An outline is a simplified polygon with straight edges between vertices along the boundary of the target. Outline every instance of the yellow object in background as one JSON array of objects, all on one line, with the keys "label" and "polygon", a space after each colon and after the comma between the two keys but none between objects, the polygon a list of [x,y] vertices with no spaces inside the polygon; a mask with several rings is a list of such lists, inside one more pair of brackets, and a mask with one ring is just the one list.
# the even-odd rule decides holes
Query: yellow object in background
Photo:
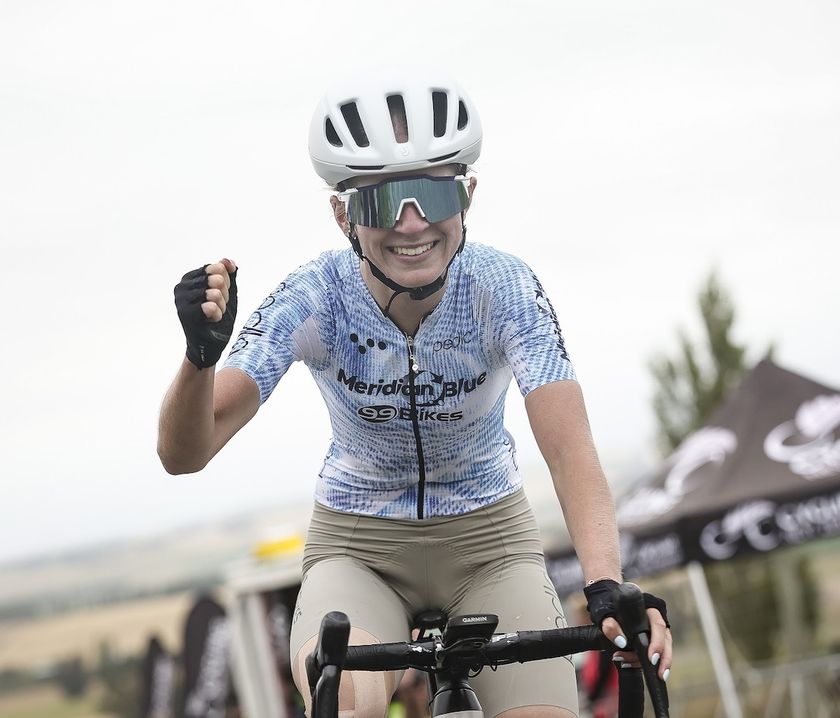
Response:
[{"label": "yellow object in background", "polygon": [[301,551],[304,544],[304,540],[301,534],[285,535],[279,538],[269,538],[261,541],[253,548],[253,555],[259,559],[270,559]]}]

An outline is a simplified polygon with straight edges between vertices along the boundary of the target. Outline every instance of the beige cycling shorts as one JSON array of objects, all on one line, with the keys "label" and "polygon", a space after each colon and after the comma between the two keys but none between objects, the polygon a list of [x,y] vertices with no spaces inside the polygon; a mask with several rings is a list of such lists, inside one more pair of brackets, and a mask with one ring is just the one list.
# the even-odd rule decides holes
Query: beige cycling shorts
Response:
[{"label": "beige cycling shorts", "polygon": [[[368,631],[382,642],[408,641],[412,617],[423,610],[442,609],[450,616],[477,613],[494,613],[500,617],[497,632],[564,627],[566,623],[560,601],[546,572],[538,530],[525,494],[521,490],[492,505],[458,516],[411,520],[373,517],[339,512],[316,503],[304,550],[302,583],[291,631],[291,656],[296,656],[303,645],[317,633],[323,615],[335,609],[348,614],[352,626]],[[567,657],[529,663],[505,665],[492,672],[488,667],[470,681],[488,718],[511,708],[534,705],[557,706],[578,714],[578,703],[573,665]]]}]

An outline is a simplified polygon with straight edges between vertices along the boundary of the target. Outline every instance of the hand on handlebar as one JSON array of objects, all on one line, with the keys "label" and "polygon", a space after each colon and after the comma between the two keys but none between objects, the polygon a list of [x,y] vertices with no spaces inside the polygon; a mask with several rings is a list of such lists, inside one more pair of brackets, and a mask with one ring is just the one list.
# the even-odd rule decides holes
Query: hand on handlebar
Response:
[{"label": "hand on handlebar", "polygon": [[[661,613],[656,608],[648,608],[646,611],[651,628],[651,637],[648,658],[657,669],[658,676],[663,680],[667,681],[672,663],[672,636]],[[609,617],[603,620],[601,627],[604,634],[611,642],[617,645],[616,639],[620,636],[624,639],[626,647],[626,639],[618,623],[614,618]],[[635,667],[640,667],[640,661],[634,652],[618,650],[614,654],[615,658],[621,658],[622,663],[628,663]]]},{"label": "hand on handlebar", "polygon": [[[615,655],[621,657],[622,661],[637,667],[641,664],[632,648],[628,651],[628,639],[615,617],[617,613],[617,595],[620,585],[615,581],[608,579],[601,579],[585,587],[584,592],[587,598],[587,607],[594,624],[599,626],[606,637],[619,648]],[[647,652],[647,657],[651,664],[656,667],[657,675],[663,680],[667,680],[672,664],[672,639],[667,620],[667,609],[663,600],[650,594],[641,594],[640,589],[630,584],[637,593],[639,613],[637,615],[638,620],[643,620],[641,611],[643,598],[647,619],[650,625],[650,640]]]}]

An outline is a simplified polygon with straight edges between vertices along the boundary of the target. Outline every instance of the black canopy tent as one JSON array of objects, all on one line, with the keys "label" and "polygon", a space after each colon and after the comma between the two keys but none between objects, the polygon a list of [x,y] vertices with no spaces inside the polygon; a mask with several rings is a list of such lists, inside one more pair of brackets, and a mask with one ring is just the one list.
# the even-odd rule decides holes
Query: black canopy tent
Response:
[{"label": "black canopy tent", "polygon": [[[758,364],[713,416],[708,425],[689,436],[648,480],[643,481],[616,502],[625,577],[629,578],[653,574],[692,562],[707,563],[840,534],[840,392],[763,360]],[[580,590],[582,575],[571,548],[548,554],[549,571],[561,594]]]},{"label": "black canopy tent", "polygon": [[[727,715],[736,718],[742,715],[705,578],[702,564],[840,535],[840,392],[784,369],[764,359],[747,376],[705,426],[685,439],[654,474],[634,486],[630,492],[617,501],[623,572],[628,579],[686,565]],[[580,589],[583,573],[570,547],[546,554],[549,573],[562,596]]]}]

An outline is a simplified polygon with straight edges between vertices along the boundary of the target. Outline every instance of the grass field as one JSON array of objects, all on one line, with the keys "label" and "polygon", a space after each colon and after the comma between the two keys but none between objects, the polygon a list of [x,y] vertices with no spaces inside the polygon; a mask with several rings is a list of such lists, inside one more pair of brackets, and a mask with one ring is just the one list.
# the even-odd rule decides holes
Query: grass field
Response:
[{"label": "grass field", "polygon": [[[15,668],[45,668],[55,661],[78,655],[90,666],[97,660],[102,644],[107,643],[112,652],[118,655],[138,655],[144,650],[150,636],[155,633],[170,652],[180,652],[184,621],[194,599],[191,594],[183,593],[85,609],[43,618],[0,623],[0,670]],[[0,709],[0,715],[7,718],[7,714]]]},{"label": "grass field", "polygon": [[0,715],[4,718],[114,718],[109,714],[98,712],[99,691],[94,690],[89,691],[83,698],[73,701],[67,700],[56,687],[39,687],[15,692],[10,694],[0,695]]}]

